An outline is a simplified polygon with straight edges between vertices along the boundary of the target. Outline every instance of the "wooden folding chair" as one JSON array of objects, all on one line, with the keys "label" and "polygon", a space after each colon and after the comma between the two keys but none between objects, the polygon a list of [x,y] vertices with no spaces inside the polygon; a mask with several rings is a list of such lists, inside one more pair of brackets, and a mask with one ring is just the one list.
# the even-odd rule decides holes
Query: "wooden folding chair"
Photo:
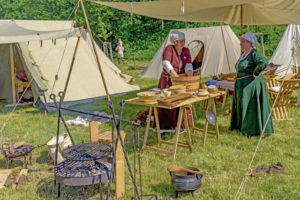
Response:
[{"label": "wooden folding chair", "polygon": [[[290,102],[290,98],[296,87],[296,85],[299,81],[300,83],[300,79],[291,79],[289,80],[278,80],[278,82],[281,86],[281,83],[282,85],[282,87],[280,90],[280,86],[274,87],[269,88],[268,92],[271,106],[273,106],[274,104],[274,107],[272,111],[272,115],[275,120],[288,120],[289,118],[287,112],[286,107],[289,103]],[[275,101],[278,94],[278,98],[276,102]],[[284,81],[283,84],[282,81]]]}]

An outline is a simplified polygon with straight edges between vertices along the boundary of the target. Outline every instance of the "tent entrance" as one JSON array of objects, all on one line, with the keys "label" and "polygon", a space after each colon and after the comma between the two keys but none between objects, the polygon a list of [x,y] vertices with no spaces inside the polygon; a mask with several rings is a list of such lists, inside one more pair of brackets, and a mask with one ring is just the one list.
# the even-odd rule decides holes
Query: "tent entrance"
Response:
[{"label": "tent entrance", "polygon": [[202,65],[204,57],[204,47],[205,49],[204,43],[200,40],[193,40],[186,46],[189,48],[192,58],[192,60],[193,70],[197,70],[199,71]]},{"label": "tent entrance", "polygon": [[[23,60],[21,58],[20,53],[17,49],[15,44],[0,44],[0,77],[1,75],[0,84],[0,99],[6,101],[6,102],[15,104],[19,99],[23,95],[22,100],[21,98],[20,103],[29,102],[33,102],[33,96],[26,73]],[[23,93],[27,87],[27,91],[23,94]]]}]

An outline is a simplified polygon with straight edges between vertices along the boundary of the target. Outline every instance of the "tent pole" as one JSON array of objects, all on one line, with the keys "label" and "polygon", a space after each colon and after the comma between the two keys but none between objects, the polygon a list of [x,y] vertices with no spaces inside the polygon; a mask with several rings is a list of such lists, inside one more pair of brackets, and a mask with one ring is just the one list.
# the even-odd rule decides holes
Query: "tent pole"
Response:
[{"label": "tent pole", "polygon": [[296,67],[297,64],[297,56],[298,52],[297,51],[297,47],[296,43],[298,38],[297,39],[297,35],[298,34],[294,33],[295,34],[294,39],[294,47],[293,56],[294,64],[293,73],[297,73],[297,68],[296,70],[297,66]]},{"label": "tent pole", "polygon": [[223,30],[223,26],[221,26],[222,36],[225,49],[226,57],[229,70],[230,74],[231,73],[230,64],[229,62],[227,49],[225,40]]},{"label": "tent pole", "polygon": [[15,82],[16,84],[15,80],[16,82],[15,77],[15,71],[14,60],[13,49],[13,45],[11,44],[9,44],[10,50],[10,56],[11,72],[11,78],[12,90],[12,94],[13,104],[16,104],[16,91]]},{"label": "tent pole", "polygon": [[63,100],[64,100],[67,90],[68,84],[69,84],[70,76],[72,72],[75,60],[75,59],[77,52],[80,41],[81,35],[83,31],[83,30],[82,26],[80,29],[80,35],[78,36],[76,45],[74,50],[72,59],[70,67],[67,78],[64,89]]},{"label": "tent pole", "polygon": [[106,84],[104,77],[104,76],[99,59],[96,49],[95,44],[95,42],[91,33],[90,25],[89,24],[85,9],[83,2],[83,0],[80,0],[80,2],[83,12],[85,20],[87,27],[87,29],[91,39],[91,41],[95,55],[99,71],[100,71],[101,76],[104,87],[108,100],[108,101],[112,101],[111,100]]},{"label": "tent pole", "polygon": [[241,18],[241,22],[240,29],[241,31],[240,38],[243,34],[243,6],[241,3],[240,7],[241,11],[241,16],[240,20]]}]

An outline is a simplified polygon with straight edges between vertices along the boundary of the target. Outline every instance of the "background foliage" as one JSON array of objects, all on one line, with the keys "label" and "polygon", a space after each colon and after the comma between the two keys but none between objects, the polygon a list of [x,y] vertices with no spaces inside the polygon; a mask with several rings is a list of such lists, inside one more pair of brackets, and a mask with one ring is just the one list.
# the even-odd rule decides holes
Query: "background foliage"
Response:
[{"label": "background foliage", "polygon": [[[133,55],[138,60],[148,60],[152,58],[171,29],[184,28],[201,27],[223,25],[219,23],[197,23],[169,21],[164,21],[141,16],[133,15],[132,20],[130,14],[125,12],[103,6],[89,2],[85,2],[85,6],[91,27],[95,35],[101,40],[100,45],[102,46],[101,41],[105,41],[112,42],[113,49],[116,45],[118,38],[122,38],[125,48],[125,59],[133,59]],[[86,27],[81,8],[76,8],[77,0],[0,0],[0,19],[14,19],[59,20],[76,20],[78,26],[82,26]],[[285,29],[285,25],[279,26],[244,26],[244,30],[264,34],[265,53],[267,57],[270,57],[275,49]],[[240,35],[240,26],[230,26],[238,37]],[[115,1],[130,1],[128,0],[112,0]],[[73,9],[75,12],[71,15]]]}]

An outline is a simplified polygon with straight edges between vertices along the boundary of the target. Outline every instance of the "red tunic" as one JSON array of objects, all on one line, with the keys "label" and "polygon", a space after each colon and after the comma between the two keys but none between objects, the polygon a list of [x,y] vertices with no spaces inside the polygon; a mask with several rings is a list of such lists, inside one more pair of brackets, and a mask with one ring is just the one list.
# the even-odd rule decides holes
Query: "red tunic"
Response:
[{"label": "red tunic", "polygon": [[[180,57],[182,62],[182,66],[180,70],[179,67],[179,60],[177,55],[172,45],[168,45],[165,49],[163,53],[163,57],[162,60],[168,60],[171,64],[173,66],[174,70],[177,74],[180,74],[185,73],[185,68],[187,63],[191,63],[191,56],[188,48],[184,47],[182,50]],[[158,88],[163,89],[172,86],[172,85],[169,73],[164,69],[162,71],[159,83]]]},{"label": "red tunic", "polygon": [[[182,62],[182,66],[179,70],[179,60],[177,55],[172,45],[168,45],[165,49],[163,53],[163,57],[162,60],[168,60],[171,64],[173,66],[174,70],[177,74],[180,74],[185,73],[185,68],[187,63],[191,63],[191,56],[188,48],[183,47],[180,57]],[[176,128],[177,120],[177,114],[178,116],[177,110],[179,109],[159,109],[160,128],[163,129],[174,129]],[[160,79],[159,83],[158,88],[163,89],[172,86],[170,75],[164,68],[163,70]],[[182,127],[184,128],[184,123]]]}]

